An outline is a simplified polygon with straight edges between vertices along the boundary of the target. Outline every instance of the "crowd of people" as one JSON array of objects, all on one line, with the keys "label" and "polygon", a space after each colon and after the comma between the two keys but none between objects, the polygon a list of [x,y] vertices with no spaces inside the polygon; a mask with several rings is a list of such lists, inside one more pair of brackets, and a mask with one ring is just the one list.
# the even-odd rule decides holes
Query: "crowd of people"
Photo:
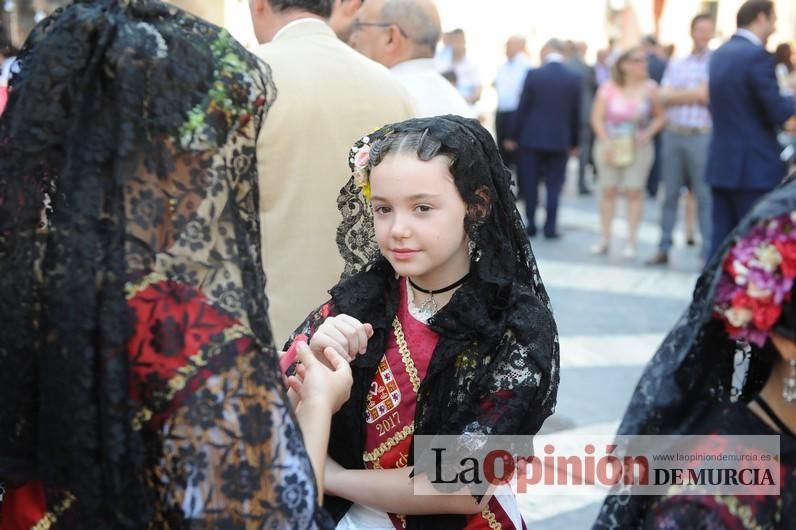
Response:
[{"label": "crowd of people", "polygon": [[[779,63],[764,47],[777,22],[771,1],[749,0],[738,10],[738,33],[714,52],[708,49],[715,21],[699,14],[690,22],[694,46],[688,56],[664,62],[654,38],[627,49],[600,52],[596,66],[586,64],[584,45],[551,38],[541,49],[542,65],[533,69],[523,37],[510,36],[497,81],[496,139],[476,118],[483,85],[460,29],[444,34],[433,0],[250,0],[250,13],[259,46],[247,51],[226,31],[158,0],[76,0],[38,24],[19,51],[0,41],[10,83],[0,123],[0,519],[0,530],[40,528],[286,528],[392,529],[525,528],[515,494],[504,485],[486,495],[414,494],[429,478],[413,471],[415,435],[451,435],[464,447],[487,435],[534,436],[555,409],[559,382],[559,342],[554,313],[533,253],[539,186],[546,187],[543,237],[559,240],[558,206],[571,156],[579,159],[578,192],[591,194],[587,165],[593,165],[599,192],[601,237],[592,253],[609,253],[618,196],[625,194],[629,224],[624,256],[633,259],[645,195],[664,187],[660,246],[650,264],[667,264],[679,199],[687,187],[697,208],[705,265],[691,304],[648,365],[620,427],[620,434],[780,434],[783,487],[778,498],[608,496],[594,528],[690,529],[698,518],[705,528],[796,528],[796,178],[787,179],[780,143],[796,122],[792,66],[781,51]],[[526,220],[519,211],[510,167],[515,169]]]}]

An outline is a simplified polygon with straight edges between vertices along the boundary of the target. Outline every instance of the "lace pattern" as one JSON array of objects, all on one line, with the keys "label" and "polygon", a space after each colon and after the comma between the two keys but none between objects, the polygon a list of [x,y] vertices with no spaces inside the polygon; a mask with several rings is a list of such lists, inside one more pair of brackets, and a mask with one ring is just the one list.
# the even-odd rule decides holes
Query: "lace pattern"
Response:
[{"label": "lace pattern", "polygon": [[[708,263],[697,282],[690,305],[664,340],[642,374],[618,430],[618,434],[690,434],[706,415],[717,408],[736,401],[747,401],[761,389],[768,375],[771,359],[771,351],[728,338],[721,322],[713,318],[715,292],[725,259],[733,243],[761,221],[796,210],[796,178],[791,177],[760,201],[725,241],[719,251]],[[639,528],[652,501],[649,497],[631,496],[620,488],[607,497],[595,524],[594,529],[620,529]],[[796,487],[795,482],[787,485],[787,490]]]},{"label": "lace pattern", "polygon": [[[0,480],[43,482],[51,505],[68,491],[76,501],[57,521],[59,528],[326,528],[332,525],[317,503],[313,474],[280,377],[268,319],[260,246],[255,143],[260,126],[276,94],[268,67],[243,49],[228,33],[157,0],[78,0],[44,21],[32,33],[19,57],[25,62],[0,125],[0,373]],[[52,199],[44,228],[40,222],[45,193]]]}]

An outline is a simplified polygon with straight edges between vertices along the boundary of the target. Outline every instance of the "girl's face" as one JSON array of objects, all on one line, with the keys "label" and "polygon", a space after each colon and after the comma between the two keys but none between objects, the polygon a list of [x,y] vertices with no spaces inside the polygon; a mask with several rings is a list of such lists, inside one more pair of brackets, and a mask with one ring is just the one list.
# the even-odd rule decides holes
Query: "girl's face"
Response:
[{"label": "girl's face", "polygon": [[440,155],[426,162],[421,161],[413,154],[396,153],[387,155],[381,163],[372,169],[370,174],[371,196],[376,237],[381,252],[400,276],[408,276],[421,287],[428,289],[438,289],[455,282],[469,272],[470,261],[467,249],[467,238],[464,228],[464,220],[467,208],[456,187],[448,167],[448,159]]}]

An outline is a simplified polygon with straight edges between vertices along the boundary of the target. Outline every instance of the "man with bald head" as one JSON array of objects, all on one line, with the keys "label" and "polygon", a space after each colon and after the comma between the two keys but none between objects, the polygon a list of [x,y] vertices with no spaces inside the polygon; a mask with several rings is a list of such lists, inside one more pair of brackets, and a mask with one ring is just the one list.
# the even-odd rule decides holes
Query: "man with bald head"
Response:
[{"label": "man with bald head", "polygon": [[546,239],[557,239],[561,236],[557,229],[557,216],[559,196],[565,180],[567,162],[570,154],[576,154],[579,143],[581,92],[581,77],[564,66],[564,45],[559,39],[550,39],[542,49],[541,56],[543,65],[529,72],[525,80],[518,107],[508,138],[504,143],[507,150],[517,150],[517,166],[519,189],[525,200],[526,216],[526,229],[530,237],[536,236],[535,215],[537,204],[539,182],[544,182],[546,191],[546,217],[543,232]]},{"label": "man with bald head", "polygon": [[513,122],[515,113],[518,107],[521,93],[527,73],[531,66],[531,60],[527,53],[525,36],[513,35],[506,42],[506,62],[498,69],[495,81],[495,87],[498,99],[495,123],[497,140],[502,158],[507,166],[513,166],[515,162],[514,153],[505,149],[503,143]]},{"label": "man with bald head", "polygon": [[350,45],[366,56],[388,67],[406,88],[413,98],[418,116],[423,117],[451,114],[474,118],[473,112],[452,84],[438,73],[433,59],[435,50],[441,34],[440,17],[433,0],[366,0],[353,21]]}]

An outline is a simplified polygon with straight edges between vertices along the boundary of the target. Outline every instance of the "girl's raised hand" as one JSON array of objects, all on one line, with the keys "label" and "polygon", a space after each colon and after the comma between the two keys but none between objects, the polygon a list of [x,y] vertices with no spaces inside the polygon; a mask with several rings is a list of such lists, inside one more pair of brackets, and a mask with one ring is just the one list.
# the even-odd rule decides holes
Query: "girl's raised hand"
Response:
[{"label": "girl's raised hand", "polygon": [[331,348],[326,348],[322,353],[326,363],[320,361],[305,343],[299,343],[297,347],[299,364],[297,366],[297,374],[288,379],[289,387],[300,397],[300,404],[315,407],[328,405],[331,413],[335,413],[349,398],[350,390],[353,380],[351,369],[348,361]]},{"label": "girl's raised hand", "polygon": [[319,359],[324,360],[323,351],[327,348],[331,348],[350,363],[358,354],[366,353],[368,339],[373,336],[373,327],[369,324],[364,324],[349,315],[342,314],[327,318],[312,337],[309,345],[311,350]]}]

